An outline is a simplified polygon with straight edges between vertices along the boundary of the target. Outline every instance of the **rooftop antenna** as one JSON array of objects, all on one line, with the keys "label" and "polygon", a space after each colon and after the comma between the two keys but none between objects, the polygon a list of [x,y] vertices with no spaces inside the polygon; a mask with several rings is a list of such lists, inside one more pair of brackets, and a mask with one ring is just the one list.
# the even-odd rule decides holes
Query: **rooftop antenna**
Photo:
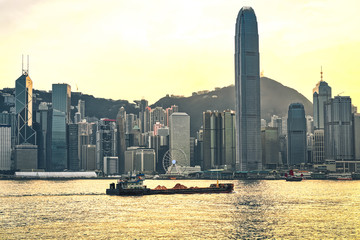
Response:
[{"label": "rooftop antenna", "polygon": [[29,71],[29,55],[27,55],[27,69],[24,69],[24,57],[22,53],[22,74],[24,75],[28,75]]},{"label": "rooftop antenna", "polygon": [[323,76],[322,65],[321,68],[321,83],[323,80]]}]

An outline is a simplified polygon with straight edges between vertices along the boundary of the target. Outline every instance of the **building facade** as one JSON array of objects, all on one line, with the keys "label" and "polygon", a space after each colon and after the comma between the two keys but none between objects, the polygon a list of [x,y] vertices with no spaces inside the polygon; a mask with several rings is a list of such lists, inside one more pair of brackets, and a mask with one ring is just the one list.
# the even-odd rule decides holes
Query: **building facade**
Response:
[{"label": "building facade", "polygon": [[287,126],[288,136],[288,143],[287,147],[288,161],[288,166],[298,166],[306,163],[306,151],[307,147],[306,136],[306,123],[305,112],[303,104],[299,103],[293,103],[289,105],[288,116]]},{"label": "building facade", "polygon": [[6,171],[11,170],[12,165],[11,160],[11,153],[12,149],[11,142],[11,125],[8,125],[0,124],[0,171]]},{"label": "building facade", "polygon": [[110,119],[101,119],[97,122],[96,141],[96,161],[97,169],[101,171],[104,171],[104,164],[103,166],[104,160],[103,162],[104,157],[117,157],[117,135],[116,120]]},{"label": "building facade", "polygon": [[318,82],[313,90],[313,115],[314,113],[313,119],[314,125],[314,129],[324,129],[324,103],[331,99],[331,88],[328,84],[328,83],[322,80],[322,71],[321,74],[321,80]]},{"label": "building facade", "polygon": [[235,49],[235,78],[236,100],[236,108],[237,148],[236,162],[238,170],[246,171],[251,170],[258,170],[262,169],[261,151],[261,133],[260,110],[260,85],[259,62],[259,42],[257,22],[256,16],[254,10],[250,7],[242,7],[238,14],[236,22]]},{"label": "building facade", "polygon": [[325,159],[340,161],[353,160],[354,158],[353,123],[352,119],[351,102],[351,97],[337,96],[335,98],[328,101],[324,104],[325,112],[324,110],[325,116],[324,127]]},{"label": "building facade", "polygon": [[33,120],[33,98],[32,94],[33,90],[33,83],[27,72],[23,70],[23,74],[16,80],[15,85],[15,112],[17,116],[17,144],[19,145],[24,143],[36,145],[36,131],[32,128]]},{"label": "building facade", "polygon": [[[170,126],[169,131],[170,145],[169,150],[174,150],[171,154],[176,161],[178,165],[183,166],[190,166],[190,117],[188,114],[181,112],[174,112],[170,117]],[[177,150],[181,151],[185,154],[182,154]]]}]

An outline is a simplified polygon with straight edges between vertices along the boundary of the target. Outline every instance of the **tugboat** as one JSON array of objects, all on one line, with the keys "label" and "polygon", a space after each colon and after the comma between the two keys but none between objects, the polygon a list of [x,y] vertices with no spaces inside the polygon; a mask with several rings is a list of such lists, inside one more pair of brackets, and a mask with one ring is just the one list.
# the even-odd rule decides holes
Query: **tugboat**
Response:
[{"label": "tugboat", "polygon": [[161,194],[185,194],[208,193],[231,193],[234,188],[234,184],[230,183],[219,184],[218,181],[216,184],[212,184],[208,187],[191,187],[189,188],[183,185],[178,183],[172,188],[167,188],[163,186],[158,186],[154,189],[147,188],[147,186],[143,184],[144,178],[144,174],[139,174],[134,178],[132,178],[123,180],[119,180],[117,184],[111,183],[109,188],[106,190],[106,194],[109,195],[132,196],[150,195]]}]

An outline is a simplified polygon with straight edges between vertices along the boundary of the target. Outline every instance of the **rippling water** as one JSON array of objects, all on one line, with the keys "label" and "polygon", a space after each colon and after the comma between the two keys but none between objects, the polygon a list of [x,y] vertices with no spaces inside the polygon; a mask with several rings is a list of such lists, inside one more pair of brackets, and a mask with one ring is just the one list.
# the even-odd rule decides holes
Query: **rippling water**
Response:
[{"label": "rippling water", "polygon": [[[104,191],[113,180],[107,180],[29,181],[12,181],[2,180],[0,184],[0,239],[77,239],[81,238],[94,239],[238,239],[248,238],[265,239],[271,238],[282,239],[327,239],[331,238],[352,239],[360,239],[360,181],[305,181],[299,182],[273,181],[232,181],[235,185],[235,193],[229,194],[160,195],[132,197],[107,196]],[[161,185],[172,187],[179,182],[187,186],[207,186],[215,181],[199,180],[146,180],[145,184],[152,188]]]}]

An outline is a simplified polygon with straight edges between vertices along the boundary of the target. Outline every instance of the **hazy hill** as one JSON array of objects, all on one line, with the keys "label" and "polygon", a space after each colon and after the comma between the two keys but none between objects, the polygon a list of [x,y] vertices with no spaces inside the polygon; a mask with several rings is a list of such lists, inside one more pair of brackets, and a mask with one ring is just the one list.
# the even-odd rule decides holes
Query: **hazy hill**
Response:
[{"label": "hazy hill", "polygon": [[[163,97],[150,107],[161,106],[167,108],[174,104],[179,106],[179,111],[185,112],[189,114],[191,118],[191,135],[194,136],[196,132],[200,127],[202,123],[202,112],[209,110],[216,110],[221,111],[227,109],[235,110],[235,91],[234,86],[221,88],[204,94],[195,94],[190,97],[175,98],[175,97]],[[295,102],[300,102],[304,104],[306,113],[312,115],[312,103],[301,94],[294,90],[266,77],[261,77],[261,117],[269,121],[272,115],[285,116],[287,113],[289,104]],[[76,106],[79,99],[86,101],[86,109],[85,114],[90,117],[105,118],[110,118],[115,119],[120,106],[124,106],[127,112],[137,114],[139,110],[133,103],[130,103],[126,100],[116,100],[100,98],[93,97],[95,96],[72,92],[71,106]],[[36,97],[36,101],[34,101],[34,109],[37,109],[40,102],[51,102],[51,93],[45,91],[33,90]],[[9,111],[9,106],[4,105],[3,99],[0,94],[0,112],[5,111]],[[8,88],[1,92],[13,94],[14,89]],[[77,110],[75,108],[72,111],[72,117]]]},{"label": "hazy hill", "polygon": [[[169,107],[174,104],[179,106],[179,111],[185,112],[189,114],[191,118],[191,135],[194,136],[196,132],[200,127],[202,123],[202,112],[209,110],[215,110],[222,111],[228,109],[235,110],[235,91],[234,86],[230,86],[222,88],[204,94],[194,95],[190,97],[182,98],[164,97],[151,106],[161,106],[164,108]],[[269,121],[272,115],[285,116],[287,113],[289,104],[296,102],[299,102],[304,104],[306,114],[312,115],[313,110],[311,102],[300,93],[293,89],[285,86],[269,78],[262,77],[260,81],[261,91],[261,118],[265,119]]]}]

